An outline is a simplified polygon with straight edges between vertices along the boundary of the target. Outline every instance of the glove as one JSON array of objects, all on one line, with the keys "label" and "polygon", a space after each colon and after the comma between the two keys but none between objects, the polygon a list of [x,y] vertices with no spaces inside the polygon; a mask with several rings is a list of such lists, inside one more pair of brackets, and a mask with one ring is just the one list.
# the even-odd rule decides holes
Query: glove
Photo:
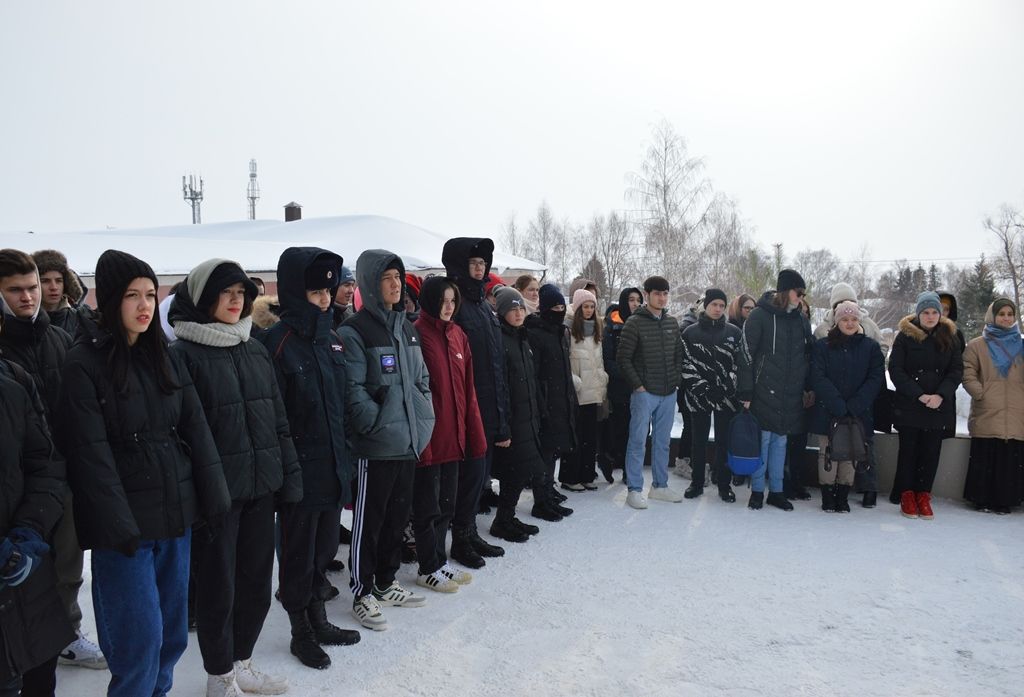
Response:
[{"label": "glove", "polygon": [[17,586],[24,582],[33,571],[37,568],[43,556],[48,553],[50,548],[42,539],[38,532],[30,528],[14,528],[0,544],[0,583],[9,586]]}]

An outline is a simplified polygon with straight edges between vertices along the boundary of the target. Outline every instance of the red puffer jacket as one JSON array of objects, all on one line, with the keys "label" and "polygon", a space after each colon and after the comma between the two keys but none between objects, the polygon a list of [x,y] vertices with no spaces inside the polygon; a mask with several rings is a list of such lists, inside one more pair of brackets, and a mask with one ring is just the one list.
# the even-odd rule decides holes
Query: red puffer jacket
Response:
[{"label": "red puffer jacket", "polygon": [[414,326],[420,332],[422,352],[430,377],[430,386],[436,420],[431,440],[418,462],[419,467],[482,457],[486,454],[487,443],[476,396],[470,348],[467,336],[455,322],[445,322],[422,311]]}]

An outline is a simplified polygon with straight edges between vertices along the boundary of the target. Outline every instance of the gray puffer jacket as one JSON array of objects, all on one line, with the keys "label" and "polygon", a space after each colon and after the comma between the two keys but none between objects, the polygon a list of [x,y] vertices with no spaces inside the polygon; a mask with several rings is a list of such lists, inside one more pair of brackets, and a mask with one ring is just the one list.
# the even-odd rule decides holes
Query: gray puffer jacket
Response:
[{"label": "gray puffer jacket", "polygon": [[344,323],[340,329],[347,360],[347,423],[354,452],[360,458],[378,460],[397,460],[418,459],[430,441],[435,420],[427,370],[423,359],[419,334],[403,313],[386,309],[380,297],[380,279],[389,266],[397,265],[404,283],[405,269],[399,256],[384,250],[366,250],[357,261],[356,278],[362,301],[362,309]]}]

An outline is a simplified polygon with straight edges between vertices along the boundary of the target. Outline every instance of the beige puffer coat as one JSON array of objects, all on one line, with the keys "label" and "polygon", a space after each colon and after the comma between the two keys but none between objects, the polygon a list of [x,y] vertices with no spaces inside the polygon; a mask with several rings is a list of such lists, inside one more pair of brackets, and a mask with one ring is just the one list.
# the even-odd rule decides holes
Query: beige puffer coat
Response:
[{"label": "beige puffer coat", "polygon": [[605,400],[607,391],[608,377],[604,367],[602,348],[600,343],[596,342],[593,336],[587,337],[582,341],[577,341],[570,336],[570,362],[579,405],[600,404]]},{"label": "beige puffer coat", "polygon": [[968,343],[963,356],[964,365],[963,386],[972,399],[968,426],[971,437],[1024,440],[1024,365],[1019,363],[1012,366],[1006,378],[1000,376],[991,358],[986,340],[979,336]]}]

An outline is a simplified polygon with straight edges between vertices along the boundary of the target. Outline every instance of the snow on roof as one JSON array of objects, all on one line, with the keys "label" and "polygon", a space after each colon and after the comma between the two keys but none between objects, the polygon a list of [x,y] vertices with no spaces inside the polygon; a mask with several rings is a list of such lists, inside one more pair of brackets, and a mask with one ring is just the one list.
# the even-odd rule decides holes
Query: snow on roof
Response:
[{"label": "snow on roof", "polygon": [[[128,229],[41,233],[20,232],[0,233],[0,248],[13,247],[30,253],[40,249],[58,249],[66,255],[72,268],[84,276],[93,276],[97,259],[104,250],[114,248],[130,253],[149,262],[158,275],[185,275],[201,261],[217,256],[237,260],[245,270],[252,272],[274,272],[281,253],[290,246],[317,246],[340,253],[348,264],[352,266],[363,251],[370,248],[385,248],[399,254],[410,271],[442,269],[441,254],[447,236],[388,217],[371,215],[353,215],[305,219],[291,222],[264,220]],[[521,257],[494,251],[494,269],[499,272],[505,269],[542,272],[545,266]]]}]

